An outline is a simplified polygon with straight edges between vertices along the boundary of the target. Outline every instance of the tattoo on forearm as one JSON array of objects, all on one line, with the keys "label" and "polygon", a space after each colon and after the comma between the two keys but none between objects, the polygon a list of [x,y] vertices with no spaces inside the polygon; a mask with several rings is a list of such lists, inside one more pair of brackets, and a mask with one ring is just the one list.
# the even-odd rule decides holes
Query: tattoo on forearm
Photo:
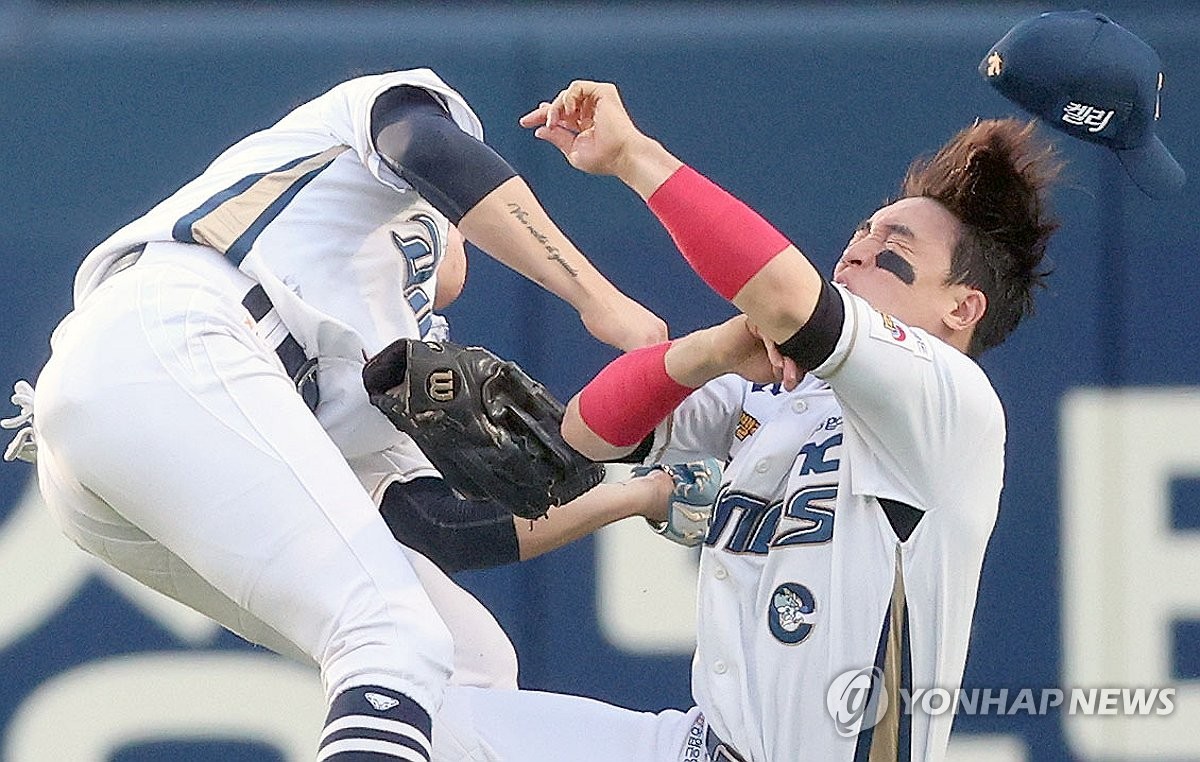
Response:
[{"label": "tattoo on forearm", "polygon": [[547,253],[547,258],[556,262],[572,277],[578,277],[578,272],[562,255],[559,249],[550,242],[548,236],[536,229],[529,221],[529,213],[516,203],[510,202],[506,206],[511,214],[521,223],[530,234],[543,248]]}]

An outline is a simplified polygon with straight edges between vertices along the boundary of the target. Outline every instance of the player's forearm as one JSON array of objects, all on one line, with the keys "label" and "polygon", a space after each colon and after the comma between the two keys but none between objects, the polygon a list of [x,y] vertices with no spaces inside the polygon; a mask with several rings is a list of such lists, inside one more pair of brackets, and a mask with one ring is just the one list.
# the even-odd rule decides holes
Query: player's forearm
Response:
[{"label": "player's forearm", "polygon": [[630,140],[615,163],[614,174],[641,197],[646,200],[683,165],[683,162],[672,154],[658,142],[648,136],[640,134]]},{"label": "player's forearm", "polygon": [[821,276],[803,254],[754,210],[671,155],[658,143],[648,138],[631,143],[623,156],[618,176],[643,197],[672,237],[683,256],[712,289],[730,301],[753,320],[767,337],[780,342],[793,335],[810,317],[822,284]]},{"label": "player's forearm", "polygon": [[613,460],[628,454],[696,388],[733,369],[734,361],[730,356],[727,323],[699,331],[676,340],[630,352],[609,363],[568,404],[562,426],[563,438],[578,451],[596,460]]},{"label": "player's forearm", "polygon": [[465,237],[489,255],[538,284],[582,312],[594,303],[609,299],[618,293],[614,286],[595,268],[549,217],[525,181],[516,175],[497,187],[464,215],[458,226]]},{"label": "player's forearm", "polygon": [[533,522],[514,518],[521,560],[526,560],[566,545],[616,521],[637,516],[648,516],[656,521],[664,520],[672,484],[670,476],[662,472],[653,472],[647,476],[623,482],[601,484],[567,504],[554,508],[543,518]]}]

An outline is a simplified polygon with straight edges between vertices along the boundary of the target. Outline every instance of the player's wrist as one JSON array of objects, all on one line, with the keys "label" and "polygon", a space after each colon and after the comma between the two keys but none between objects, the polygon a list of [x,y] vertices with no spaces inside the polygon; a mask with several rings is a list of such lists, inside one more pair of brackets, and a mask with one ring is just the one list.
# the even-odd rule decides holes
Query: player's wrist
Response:
[{"label": "player's wrist", "polygon": [[662,144],[650,137],[639,133],[636,137],[630,140],[614,163],[614,174],[633,190],[646,200],[674,174],[684,163],[669,152]]},{"label": "player's wrist", "polygon": [[674,485],[673,479],[666,471],[655,469],[643,476],[635,478],[630,484],[645,483],[646,496],[636,515],[639,515],[656,527],[663,525],[667,522],[670,502]]},{"label": "player's wrist", "polygon": [[691,388],[698,388],[713,379],[730,372],[734,364],[730,359],[725,349],[726,342],[722,332],[722,326],[715,326],[696,331],[673,341],[664,359],[668,375],[678,383]]}]

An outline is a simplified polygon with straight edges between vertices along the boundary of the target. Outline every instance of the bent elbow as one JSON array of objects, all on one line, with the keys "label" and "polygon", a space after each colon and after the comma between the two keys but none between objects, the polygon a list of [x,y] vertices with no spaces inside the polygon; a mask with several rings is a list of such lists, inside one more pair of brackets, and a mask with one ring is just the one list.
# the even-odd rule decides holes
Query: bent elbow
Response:
[{"label": "bent elbow", "polygon": [[589,459],[596,461],[605,461],[618,459],[632,451],[634,447],[623,447],[612,445],[597,434],[586,424],[579,412],[578,394],[568,402],[560,429],[564,441],[574,449]]}]

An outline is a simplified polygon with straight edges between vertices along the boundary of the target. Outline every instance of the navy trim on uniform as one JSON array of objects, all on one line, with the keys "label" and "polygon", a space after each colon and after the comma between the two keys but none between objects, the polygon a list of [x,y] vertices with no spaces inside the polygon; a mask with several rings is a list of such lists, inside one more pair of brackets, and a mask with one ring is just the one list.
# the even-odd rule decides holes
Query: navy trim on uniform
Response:
[{"label": "navy trim on uniform", "polygon": [[[872,696],[868,698],[868,706],[873,705],[875,692],[884,690],[883,677],[884,673],[886,656],[891,624],[891,605],[884,616],[874,663],[874,667],[879,678],[872,686]],[[869,762],[875,726],[873,723],[869,728],[860,730],[857,740],[853,762]]]},{"label": "navy trim on uniform", "polygon": [[[310,411],[315,411],[320,401],[320,393],[315,377],[317,360],[308,358],[298,341],[288,332],[275,350],[288,374]],[[241,302],[256,322],[261,321],[275,308],[261,284],[255,284]]]},{"label": "navy trim on uniform", "polygon": [[877,499],[898,539],[902,542],[907,541],[924,515],[923,511],[900,501],[879,497]]},{"label": "navy trim on uniform", "polygon": [[270,174],[286,171],[320,154],[312,154],[297,158],[271,171],[253,174],[240,180],[228,188],[215,194],[193,211],[182,217],[173,225],[172,236],[174,240],[185,243],[198,243],[192,233],[192,227],[197,221],[206,216],[227,201],[244,192],[264,177]]},{"label": "navy trim on uniform", "polygon": [[708,758],[711,762],[745,762],[743,757],[735,750],[721,739],[709,725],[705,733],[705,745]]},{"label": "navy trim on uniform", "polygon": [[[899,688],[902,695],[912,696],[912,661],[908,610],[906,598],[903,608],[903,622],[901,630],[900,665],[900,673]],[[898,744],[898,762],[911,762],[912,713],[903,711],[898,707],[893,710],[899,713]]]},{"label": "navy trim on uniform", "polygon": [[336,160],[336,156],[325,163],[303,175],[272,203],[267,208],[228,249],[225,255],[235,264],[239,265],[261,232],[279,215],[301,190]]},{"label": "navy trim on uniform", "polygon": [[[432,725],[430,715],[410,697],[400,692],[379,686],[368,685],[349,688],[334,698],[326,719],[325,730],[318,742],[318,748],[330,761],[361,762],[368,760],[420,758],[429,761]],[[395,749],[379,749],[378,741],[391,745]]]}]

